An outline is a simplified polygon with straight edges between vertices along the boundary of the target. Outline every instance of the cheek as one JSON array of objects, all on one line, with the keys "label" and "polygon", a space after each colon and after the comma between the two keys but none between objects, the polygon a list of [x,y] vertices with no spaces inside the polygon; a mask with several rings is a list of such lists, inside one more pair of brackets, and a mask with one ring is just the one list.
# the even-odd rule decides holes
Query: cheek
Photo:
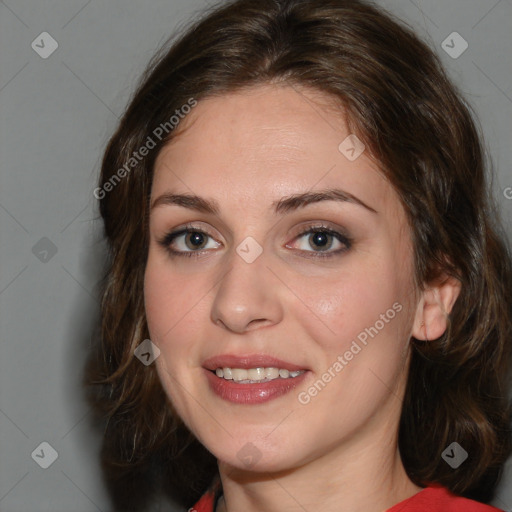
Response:
[{"label": "cheek", "polygon": [[397,274],[395,265],[385,263],[382,258],[378,265],[369,258],[365,261],[359,258],[346,261],[344,270],[321,279],[317,278],[304,281],[298,287],[298,296],[304,299],[303,303],[297,301],[297,307],[302,310],[303,314],[296,312],[296,316],[310,336],[326,348],[338,351],[343,350],[361,333],[378,323],[377,328],[382,327],[381,315],[385,315],[387,320],[393,317],[380,331],[391,332],[392,324],[397,324],[398,316],[392,305],[400,300],[402,293],[402,276]]},{"label": "cheek", "polygon": [[155,360],[156,369],[163,387],[180,417],[185,418],[189,417],[187,396],[182,389],[193,389],[191,368],[198,364],[194,352],[197,346],[196,340],[201,339],[199,328],[198,315],[204,314],[201,309],[203,303],[199,300],[201,296],[197,280],[185,277],[169,272],[168,263],[159,262],[149,256],[144,279],[144,296],[146,316],[150,339],[157,345],[161,352],[160,356]]},{"label": "cheek", "polygon": [[[311,282],[300,291],[309,297],[308,305],[314,314],[295,315],[301,324],[302,329],[313,342],[307,346],[315,356],[315,382],[301,394],[301,405],[310,399],[321,423],[328,416],[336,428],[350,428],[364,421],[367,416],[385,400],[388,393],[403,379],[403,362],[408,340],[407,329],[410,323],[410,311],[405,300],[409,291],[407,277],[394,263],[394,258],[381,258],[378,264],[369,259],[347,262],[347,268],[333,279]],[[320,380],[328,384],[316,384]]]},{"label": "cheek", "polygon": [[204,296],[206,291],[199,278],[193,278],[169,272],[168,263],[161,263],[150,256],[146,267],[144,283],[144,296],[146,316],[149,330],[152,340],[159,346],[162,351],[175,350],[183,350],[187,345],[187,340],[194,340],[194,330],[198,325],[197,319],[204,307]]},{"label": "cheek", "polygon": [[151,257],[149,256],[144,278],[144,299],[146,316],[151,339],[155,342],[159,343],[165,332],[170,328],[172,319],[168,316],[168,311],[174,311],[172,300],[172,296],[169,292],[170,286],[169,279],[166,278],[165,274],[159,271],[158,265],[154,264]]}]

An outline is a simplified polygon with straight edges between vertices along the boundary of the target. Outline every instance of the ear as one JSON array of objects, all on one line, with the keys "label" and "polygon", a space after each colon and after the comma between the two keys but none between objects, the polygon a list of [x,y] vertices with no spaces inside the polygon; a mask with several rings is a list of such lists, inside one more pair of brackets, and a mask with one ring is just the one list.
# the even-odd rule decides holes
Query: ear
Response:
[{"label": "ear", "polygon": [[417,308],[415,318],[413,325],[412,336],[419,340],[433,340],[442,336],[446,330],[448,325],[448,316],[451,311],[456,300],[459,295],[461,287],[460,281],[452,277],[444,277],[434,283],[434,284],[425,288],[421,295]]}]

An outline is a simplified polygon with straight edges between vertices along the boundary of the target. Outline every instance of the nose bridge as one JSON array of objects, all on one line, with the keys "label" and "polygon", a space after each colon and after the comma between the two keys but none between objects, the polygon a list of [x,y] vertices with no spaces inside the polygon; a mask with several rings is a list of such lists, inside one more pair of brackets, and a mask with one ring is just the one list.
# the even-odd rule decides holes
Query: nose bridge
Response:
[{"label": "nose bridge", "polygon": [[228,268],[224,269],[217,288],[212,306],[212,320],[216,325],[220,322],[231,331],[243,332],[252,322],[265,323],[271,323],[278,320],[279,311],[278,300],[275,290],[276,283],[269,283],[269,279],[275,279],[267,267],[268,263],[267,255],[258,248],[253,241],[245,239],[231,254],[227,264]]}]

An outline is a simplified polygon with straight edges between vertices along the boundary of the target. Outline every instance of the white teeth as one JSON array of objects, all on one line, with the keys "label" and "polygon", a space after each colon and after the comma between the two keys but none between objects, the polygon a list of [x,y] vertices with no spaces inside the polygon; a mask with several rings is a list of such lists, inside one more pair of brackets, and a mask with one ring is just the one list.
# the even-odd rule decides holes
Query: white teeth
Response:
[{"label": "white teeth", "polygon": [[228,380],[233,380],[239,383],[252,383],[265,382],[279,378],[293,378],[305,372],[305,370],[295,371],[290,371],[286,369],[280,369],[272,367],[265,368],[261,367],[248,369],[232,368],[225,367],[223,368],[218,368],[214,371],[218,377]]},{"label": "white teeth", "polygon": [[249,380],[262,380],[266,377],[264,368],[255,368],[247,370]]},{"label": "white teeth", "polygon": [[248,378],[248,371],[244,369],[240,369],[234,368],[230,370],[232,370],[232,376],[234,381],[247,380]]},{"label": "white teeth", "polygon": [[277,368],[266,368],[265,370],[266,378],[270,379],[274,379],[279,377],[279,369]]}]

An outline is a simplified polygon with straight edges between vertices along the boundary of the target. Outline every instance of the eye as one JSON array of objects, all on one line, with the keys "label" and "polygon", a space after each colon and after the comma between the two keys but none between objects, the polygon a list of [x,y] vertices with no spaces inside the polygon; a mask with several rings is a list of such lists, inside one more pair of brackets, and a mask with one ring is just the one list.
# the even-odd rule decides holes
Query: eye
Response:
[{"label": "eye", "polygon": [[[306,238],[299,250],[304,253],[311,253],[306,257],[331,257],[339,255],[347,251],[351,246],[352,242],[349,237],[324,225],[311,226],[297,235],[294,239]],[[212,237],[207,232],[189,225],[187,225],[180,229],[169,233],[157,242],[172,256],[198,257],[204,255],[208,250],[218,248],[221,244],[217,242],[213,242],[214,246],[208,247],[208,239]],[[338,246],[338,250],[329,250],[334,247]],[[290,248],[290,244],[285,246]],[[309,238],[305,237],[309,234]]]},{"label": "eye", "polygon": [[186,226],[183,228],[169,233],[162,239],[157,242],[162,246],[173,256],[193,256],[195,257],[201,255],[203,250],[208,250],[214,248],[216,248],[221,245],[216,242],[217,245],[213,247],[208,247],[207,240],[212,237],[207,233],[197,228],[193,228],[192,226]]},{"label": "eye", "polygon": [[[311,256],[316,257],[331,257],[346,252],[351,246],[351,241],[346,235],[322,225],[320,226],[312,226],[298,234],[295,239],[305,238],[299,249],[302,251],[313,253]],[[329,250],[336,246],[338,246],[338,250]]]}]

